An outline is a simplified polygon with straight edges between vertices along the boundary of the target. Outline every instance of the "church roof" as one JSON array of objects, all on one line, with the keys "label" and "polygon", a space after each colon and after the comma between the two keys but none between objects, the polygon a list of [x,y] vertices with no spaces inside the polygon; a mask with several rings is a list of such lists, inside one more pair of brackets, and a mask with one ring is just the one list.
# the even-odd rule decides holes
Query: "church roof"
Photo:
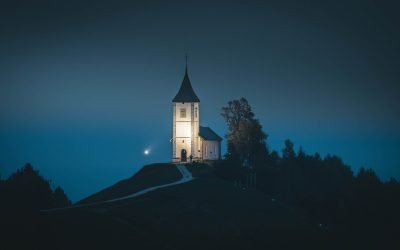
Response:
[{"label": "church roof", "polygon": [[190,79],[189,79],[187,71],[187,67],[186,66],[185,73],[185,74],[180,88],[178,92],[175,97],[174,96],[173,102],[200,102],[199,98],[198,98],[193,89],[191,85]]},{"label": "church roof", "polygon": [[212,141],[222,141],[222,138],[215,133],[211,128],[207,127],[200,126],[199,136],[203,139],[205,140]]}]

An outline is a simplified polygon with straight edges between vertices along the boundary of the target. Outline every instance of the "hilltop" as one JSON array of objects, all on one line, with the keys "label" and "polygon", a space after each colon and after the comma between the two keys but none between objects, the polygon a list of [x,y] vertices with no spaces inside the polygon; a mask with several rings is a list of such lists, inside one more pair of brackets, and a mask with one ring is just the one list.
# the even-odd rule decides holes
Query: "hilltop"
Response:
[{"label": "hilltop", "polygon": [[136,174],[129,178],[122,180],[111,186],[102,190],[79,201],[75,204],[79,205],[84,204],[98,202],[109,200],[125,196],[139,191],[147,188],[159,185],[176,181],[180,179],[181,175],[173,164],[156,163],[142,167]]},{"label": "hilltop", "polygon": [[[159,185],[178,182],[182,177],[176,165],[159,163],[145,166],[137,173],[80,201],[72,207],[46,211],[28,216],[22,215],[13,224],[12,230],[5,230],[3,243],[9,249],[174,249],[296,249],[352,249],[359,248],[376,249],[383,244],[392,246],[399,241],[383,241],[378,237],[365,237],[365,231],[372,228],[368,227],[361,231],[356,228],[344,231],[326,225],[317,221],[304,210],[278,197],[272,196],[261,190],[240,187],[233,182],[219,177],[219,168],[205,164],[189,164],[185,166],[195,178],[188,182],[155,190],[137,197],[102,203],[104,201],[121,197]],[[380,228],[384,232],[388,232],[386,228]],[[320,211],[327,210],[321,207]]]},{"label": "hilltop", "polygon": [[[212,167],[203,164],[186,166],[196,178],[191,182],[158,190],[133,199],[129,199],[111,203],[55,211],[42,214],[42,231],[37,238],[31,239],[41,243],[42,248],[56,246],[63,249],[68,249],[88,247],[98,249],[129,249],[246,249],[263,249],[267,247],[286,248],[292,248],[300,246],[311,248],[327,248],[328,234],[323,228],[304,217],[301,213],[274,199],[255,190],[246,190],[235,187],[232,183],[219,179],[214,175]],[[176,171],[171,164],[158,164],[146,166],[132,177],[117,183],[79,202],[81,204],[115,197],[116,194],[126,194],[128,188],[133,190],[147,187],[149,183],[157,183],[176,180]]]}]

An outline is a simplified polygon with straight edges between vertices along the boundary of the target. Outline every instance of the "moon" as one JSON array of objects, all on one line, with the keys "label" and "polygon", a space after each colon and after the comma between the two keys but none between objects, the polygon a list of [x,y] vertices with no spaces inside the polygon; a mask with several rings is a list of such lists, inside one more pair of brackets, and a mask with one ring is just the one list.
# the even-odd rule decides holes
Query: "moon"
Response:
[{"label": "moon", "polygon": [[147,150],[144,150],[144,154],[147,155],[150,153],[149,150],[145,149]]}]

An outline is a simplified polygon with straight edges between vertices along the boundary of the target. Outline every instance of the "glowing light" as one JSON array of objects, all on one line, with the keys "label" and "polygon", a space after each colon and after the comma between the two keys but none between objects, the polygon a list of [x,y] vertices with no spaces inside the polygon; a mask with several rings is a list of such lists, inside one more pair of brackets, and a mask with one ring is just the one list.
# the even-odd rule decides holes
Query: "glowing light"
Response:
[{"label": "glowing light", "polygon": [[147,149],[145,151],[144,149],[144,154],[147,155],[151,152]]}]

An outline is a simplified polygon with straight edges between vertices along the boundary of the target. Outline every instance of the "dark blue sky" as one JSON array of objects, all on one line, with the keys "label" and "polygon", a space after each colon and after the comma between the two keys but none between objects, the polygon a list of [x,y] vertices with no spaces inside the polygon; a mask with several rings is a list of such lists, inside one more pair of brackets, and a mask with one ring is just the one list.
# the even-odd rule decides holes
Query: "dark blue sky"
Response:
[{"label": "dark blue sky", "polygon": [[[319,152],[337,154],[356,171],[361,166],[372,167],[384,181],[391,176],[400,177],[400,48],[398,5],[393,1],[307,1],[201,2],[179,2],[169,3],[121,1],[69,1],[62,3],[55,1],[3,1],[0,6],[0,174],[5,177],[28,161],[56,185],[61,185],[74,201],[133,173],[145,163],[170,160],[171,114],[171,101],[178,90],[184,73],[184,54],[189,53],[189,74],[194,88],[201,101],[201,124],[212,128],[222,135],[227,131],[219,111],[229,100],[243,96],[248,99],[269,137],[267,143],[274,149],[281,150],[285,139],[290,138],[309,153]],[[143,149],[151,147],[151,154],[144,158]]]}]

